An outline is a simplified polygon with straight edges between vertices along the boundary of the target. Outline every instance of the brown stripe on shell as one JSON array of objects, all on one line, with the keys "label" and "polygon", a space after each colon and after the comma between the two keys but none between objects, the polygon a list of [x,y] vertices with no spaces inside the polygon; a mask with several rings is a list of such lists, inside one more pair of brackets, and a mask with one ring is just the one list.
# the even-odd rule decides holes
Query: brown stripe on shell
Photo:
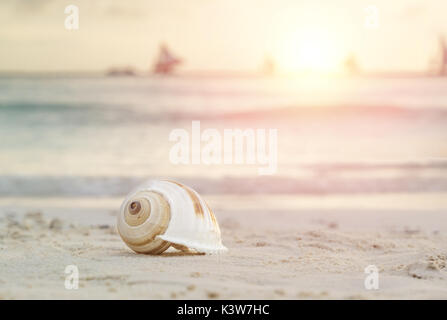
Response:
[{"label": "brown stripe on shell", "polygon": [[216,228],[220,228],[218,226],[217,220],[213,212],[207,203],[205,202],[207,207],[210,214],[211,219],[213,224]]},{"label": "brown stripe on shell", "polygon": [[179,186],[185,190],[187,192],[193,203],[195,212],[196,215],[202,218],[204,218],[204,213],[199,199],[195,192],[188,187],[182,184],[175,181],[169,180],[165,180],[165,181],[173,183]]}]

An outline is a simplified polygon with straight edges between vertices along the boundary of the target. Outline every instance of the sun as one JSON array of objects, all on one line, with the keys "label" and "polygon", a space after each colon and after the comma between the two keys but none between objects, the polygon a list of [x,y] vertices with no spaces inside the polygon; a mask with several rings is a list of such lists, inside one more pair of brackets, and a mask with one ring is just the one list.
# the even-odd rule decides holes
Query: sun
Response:
[{"label": "sun", "polygon": [[338,60],[336,54],[334,43],[329,35],[323,31],[315,29],[316,30],[301,30],[285,35],[282,40],[281,47],[278,59],[278,63],[285,72],[307,72],[330,73],[334,71],[337,67]]}]

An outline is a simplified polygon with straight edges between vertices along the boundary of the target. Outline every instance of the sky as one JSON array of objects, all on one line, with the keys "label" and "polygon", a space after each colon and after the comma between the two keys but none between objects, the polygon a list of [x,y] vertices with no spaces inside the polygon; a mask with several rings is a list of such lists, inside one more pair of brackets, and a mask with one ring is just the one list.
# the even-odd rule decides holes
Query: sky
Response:
[{"label": "sky", "polygon": [[[440,33],[447,33],[447,1],[443,0],[324,0],[320,1],[282,0],[137,0],[130,1],[108,0],[1,0],[0,5],[0,71],[44,72],[49,71],[102,71],[114,66],[132,66],[140,70],[149,70],[154,62],[161,42],[166,43],[171,50],[185,61],[180,70],[187,71],[235,71],[239,72],[259,70],[267,57],[271,58],[279,70],[286,72],[309,70],[332,72],[338,70],[346,57],[353,54],[362,70],[374,72],[393,71],[425,71],[437,53],[437,38]],[[64,12],[67,5],[76,5],[79,9],[79,30],[66,30],[64,23],[67,16]],[[370,5],[378,10],[378,23],[373,26],[367,24],[371,16]]]}]

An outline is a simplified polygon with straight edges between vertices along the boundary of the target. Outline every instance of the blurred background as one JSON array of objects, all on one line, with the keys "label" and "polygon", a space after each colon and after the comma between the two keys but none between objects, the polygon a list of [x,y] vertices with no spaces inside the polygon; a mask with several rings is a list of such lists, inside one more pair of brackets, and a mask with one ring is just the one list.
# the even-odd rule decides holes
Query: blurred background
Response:
[{"label": "blurred background", "polygon": [[[9,205],[19,198],[35,207],[47,199],[78,200],[120,198],[139,182],[149,177],[167,177],[183,181],[201,192],[218,198],[239,197],[245,206],[255,209],[260,206],[309,207],[446,208],[447,174],[447,2],[440,0],[353,1],[233,0],[100,1],[2,0],[0,8],[0,204]],[[258,176],[258,165],[174,165],[169,162],[169,133],[176,128],[191,130],[191,120],[200,120],[202,129],[278,128],[278,170],[274,176]],[[69,4],[78,7],[79,29],[67,30],[64,23],[71,13],[63,12]],[[224,206],[228,202],[214,200]]]}]

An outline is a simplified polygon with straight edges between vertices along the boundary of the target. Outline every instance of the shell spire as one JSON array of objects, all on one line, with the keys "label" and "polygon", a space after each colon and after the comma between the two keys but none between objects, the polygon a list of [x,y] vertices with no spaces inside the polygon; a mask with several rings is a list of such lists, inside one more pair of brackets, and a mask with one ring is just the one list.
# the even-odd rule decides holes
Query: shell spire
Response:
[{"label": "shell spire", "polygon": [[118,230],[124,242],[133,250],[138,253],[159,254],[167,250],[170,246],[183,251],[193,250],[202,253],[217,253],[228,250],[222,243],[220,229],[214,214],[207,204],[196,191],[180,183],[166,180],[149,180],[128,195],[121,206],[120,212],[118,216]]}]

